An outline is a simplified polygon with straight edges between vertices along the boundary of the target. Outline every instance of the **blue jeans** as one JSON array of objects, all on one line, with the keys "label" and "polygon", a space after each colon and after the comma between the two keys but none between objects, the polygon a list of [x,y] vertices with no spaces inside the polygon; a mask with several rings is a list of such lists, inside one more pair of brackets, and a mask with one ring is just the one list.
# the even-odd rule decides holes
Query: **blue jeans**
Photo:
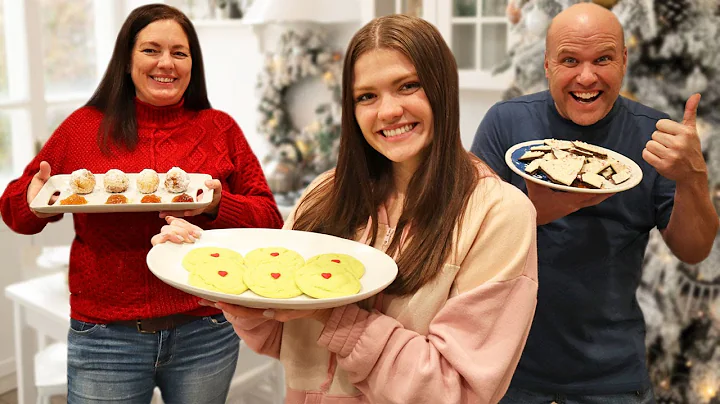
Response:
[{"label": "blue jeans", "polygon": [[506,394],[501,400],[499,404],[548,404],[552,403],[559,404],[655,404],[653,389],[649,388],[643,391],[602,395],[577,395],[542,393],[515,388],[511,387]]},{"label": "blue jeans", "polygon": [[127,326],[108,324],[94,324],[71,319],[70,329],[68,333],[68,404],[108,403],[121,404],[147,404],[151,401],[154,388],[159,387],[165,404],[221,404],[225,403],[238,358],[239,340],[232,327],[222,314],[203,317],[178,327],[153,334],[145,334]]}]

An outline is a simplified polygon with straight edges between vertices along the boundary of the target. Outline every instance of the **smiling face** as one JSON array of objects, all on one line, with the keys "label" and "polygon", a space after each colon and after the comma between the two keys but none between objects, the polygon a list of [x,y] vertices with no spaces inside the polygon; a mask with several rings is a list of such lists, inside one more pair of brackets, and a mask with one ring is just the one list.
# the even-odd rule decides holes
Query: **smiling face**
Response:
[{"label": "smiling face", "polygon": [[559,14],[549,30],[545,60],[545,69],[551,94],[560,115],[580,125],[586,126],[596,123],[609,113],[618,97],[621,89],[627,63],[627,51],[624,46],[622,29],[617,20],[608,10],[592,5],[573,6],[566,10],[566,14]]},{"label": "smiling face", "polygon": [[355,117],[364,137],[371,147],[393,162],[395,167],[400,167],[409,172],[414,172],[433,138],[433,112],[418,77],[415,67],[406,56],[395,50],[381,48],[367,51],[358,58],[354,66],[353,97],[355,101]]},{"label": "smiling face", "polygon": [[188,39],[183,29],[176,21],[167,19],[156,21],[148,25],[138,33],[131,57],[131,76],[136,89],[136,95],[142,101],[155,106],[166,106],[178,103],[182,98],[189,84],[191,76],[192,61]]}]

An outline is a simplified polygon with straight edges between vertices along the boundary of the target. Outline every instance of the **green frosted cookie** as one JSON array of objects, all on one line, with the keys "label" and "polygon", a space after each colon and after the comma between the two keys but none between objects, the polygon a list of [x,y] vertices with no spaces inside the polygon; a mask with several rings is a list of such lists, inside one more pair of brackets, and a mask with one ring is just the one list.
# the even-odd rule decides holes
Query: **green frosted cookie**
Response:
[{"label": "green frosted cookie", "polygon": [[322,265],[317,262],[308,264],[295,272],[295,281],[299,289],[305,294],[314,298],[330,298],[346,296],[357,294],[361,288],[361,284],[357,277],[348,270],[339,266]]},{"label": "green frosted cookie", "polygon": [[365,274],[365,267],[359,260],[347,254],[331,253],[317,255],[307,260],[307,264],[316,263],[320,264],[324,268],[334,268],[338,267],[346,269],[358,279],[359,279]]},{"label": "green frosted cookie", "polygon": [[202,267],[213,267],[217,265],[221,265],[225,266],[230,265],[236,268],[246,265],[241,253],[226,248],[216,247],[201,247],[190,250],[182,259],[182,266],[191,273]]},{"label": "green frosted cookie", "polygon": [[271,298],[290,298],[302,295],[295,282],[294,275],[294,270],[288,269],[281,261],[270,262],[261,263],[252,268],[248,268],[244,275],[244,281],[250,290],[260,296]]},{"label": "green frosted cookie", "polygon": [[253,250],[246,254],[245,258],[247,265],[251,268],[256,267],[261,264],[270,263],[275,263],[279,268],[289,270],[294,270],[303,266],[305,262],[302,256],[296,252],[282,247],[266,247]]},{"label": "green frosted cookie", "polygon": [[246,291],[248,288],[243,280],[246,269],[244,266],[235,266],[209,265],[207,266],[201,266],[189,275],[188,282],[190,285],[213,291],[217,291],[230,294],[240,294]]}]

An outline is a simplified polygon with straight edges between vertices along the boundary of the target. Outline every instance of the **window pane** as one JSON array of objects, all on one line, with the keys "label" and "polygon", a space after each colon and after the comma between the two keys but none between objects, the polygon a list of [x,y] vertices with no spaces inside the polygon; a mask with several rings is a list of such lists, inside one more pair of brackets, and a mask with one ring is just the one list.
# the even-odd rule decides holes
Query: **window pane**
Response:
[{"label": "window pane", "polygon": [[477,15],[477,0],[454,0],[453,11],[453,16],[460,17],[468,17]]},{"label": "window pane", "polygon": [[3,179],[8,179],[13,176],[12,167],[13,167],[12,152],[12,142],[10,120],[9,115],[5,112],[0,110],[0,182],[4,182]]},{"label": "window pane", "polygon": [[503,61],[506,57],[507,49],[507,25],[504,23],[489,23],[482,25],[482,58],[481,69],[485,70],[489,70],[493,68]]},{"label": "window pane", "polygon": [[[62,105],[60,106],[54,106],[48,107],[47,112],[46,119],[47,125],[47,134],[48,138],[67,117],[75,110],[80,107],[80,105],[74,106]],[[43,144],[48,139],[39,139]]]},{"label": "window pane", "polygon": [[5,27],[4,18],[3,1],[0,1],[0,98],[4,98],[8,96],[8,91],[7,68],[5,46]]},{"label": "window pane", "polygon": [[90,91],[96,86],[96,58],[94,24],[93,0],[41,0],[43,56],[46,95],[59,95],[78,92]]},{"label": "window pane", "polygon": [[423,0],[402,0],[402,13],[405,14],[417,17],[422,17],[422,12]]},{"label": "window pane", "polygon": [[505,10],[507,6],[507,0],[483,0],[482,7],[482,16],[505,16]]},{"label": "window pane", "polygon": [[475,38],[476,26],[475,24],[453,24],[452,31],[452,49],[459,69],[475,69],[475,56],[476,42]]}]

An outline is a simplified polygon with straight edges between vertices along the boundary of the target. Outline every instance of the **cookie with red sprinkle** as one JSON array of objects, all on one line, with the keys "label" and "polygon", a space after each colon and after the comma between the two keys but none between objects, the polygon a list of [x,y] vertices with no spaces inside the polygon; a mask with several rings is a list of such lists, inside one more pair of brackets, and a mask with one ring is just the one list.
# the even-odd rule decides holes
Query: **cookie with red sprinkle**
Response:
[{"label": "cookie with red sprinkle", "polygon": [[317,255],[307,260],[307,264],[315,263],[316,262],[327,268],[331,268],[340,267],[349,271],[359,280],[365,273],[365,267],[359,260],[347,254],[331,253]]},{"label": "cookie with red sprinkle", "polygon": [[279,269],[294,270],[303,266],[305,262],[302,256],[298,253],[289,249],[281,247],[267,247],[255,249],[249,252],[245,255],[245,259],[249,268],[253,268],[266,263],[274,263]]},{"label": "cookie with red sprinkle", "polygon": [[290,298],[302,295],[302,292],[296,285],[294,274],[294,270],[288,268],[280,261],[258,263],[254,268],[250,268],[245,271],[243,280],[251,291],[260,296],[271,298]]},{"label": "cookie with red sprinkle", "polygon": [[246,268],[244,265],[226,265],[219,264],[211,266],[202,266],[189,275],[188,282],[190,285],[213,291],[231,294],[240,294],[244,292],[248,289],[243,279]]},{"label": "cookie with red sprinkle", "polygon": [[229,265],[233,268],[241,267],[245,265],[245,261],[240,253],[226,248],[216,247],[200,247],[191,250],[183,257],[182,266],[190,272],[194,272],[199,269],[205,267],[216,268]]},{"label": "cookie with red sprinkle", "polygon": [[329,265],[324,262],[316,262],[308,264],[295,272],[295,281],[299,289],[305,294],[314,298],[330,298],[354,295],[360,291],[361,287],[361,283],[355,275],[343,267],[335,265]]}]

